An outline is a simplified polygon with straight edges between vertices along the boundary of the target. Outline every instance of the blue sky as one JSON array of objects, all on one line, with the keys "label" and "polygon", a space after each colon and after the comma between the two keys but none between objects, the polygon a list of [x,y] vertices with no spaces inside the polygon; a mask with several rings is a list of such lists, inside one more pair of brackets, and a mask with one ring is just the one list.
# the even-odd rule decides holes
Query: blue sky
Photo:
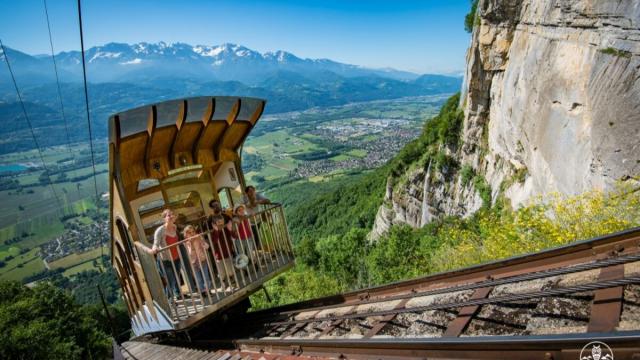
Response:
[{"label": "blue sky", "polygon": [[[460,71],[464,69],[466,49],[469,43],[469,35],[463,30],[463,18],[469,8],[469,0],[378,1],[323,0],[290,1],[282,0],[261,1],[147,0],[86,0],[82,3],[86,47],[113,42],[183,42],[191,44],[215,45],[227,42],[240,44],[261,52],[283,50],[308,58],[326,58],[347,63],[372,67],[390,67],[422,73],[439,73]],[[42,0],[0,0],[0,37],[7,46],[32,54],[49,53],[49,46],[43,4]],[[75,0],[47,0],[56,52],[80,49]]]}]

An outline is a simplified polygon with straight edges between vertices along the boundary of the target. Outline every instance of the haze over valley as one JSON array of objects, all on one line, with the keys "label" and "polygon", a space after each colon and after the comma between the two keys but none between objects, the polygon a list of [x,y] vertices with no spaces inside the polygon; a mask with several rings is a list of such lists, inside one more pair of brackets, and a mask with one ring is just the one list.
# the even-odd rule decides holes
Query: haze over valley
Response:
[{"label": "haze over valley", "polygon": [[[97,167],[98,193],[106,192],[106,120],[110,114],[144,104],[188,96],[206,95],[253,96],[267,99],[265,115],[247,141],[244,152],[244,164],[249,181],[267,190],[295,180],[323,181],[375,168],[385,163],[405,144],[417,137],[424,121],[435,114],[446,97],[459,90],[462,78],[439,75],[422,75],[390,69],[370,69],[323,59],[302,59],[283,51],[262,54],[239,45],[196,46],[160,43],[138,43],[133,45],[113,43],[87,50],[90,105]],[[65,118],[63,120],[50,56],[28,54],[6,47],[38,143],[42,146],[46,165],[62,204],[56,202],[42,165],[36,155],[30,130],[27,126],[6,68],[0,69],[0,121],[7,125],[0,130],[0,195],[4,200],[1,206],[0,231],[5,264],[0,270],[4,277],[29,281],[57,268],[69,276],[92,267],[99,245],[107,240],[105,213],[93,204],[94,192],[78,52],[64,52],[56,55],[60,79]]]}]

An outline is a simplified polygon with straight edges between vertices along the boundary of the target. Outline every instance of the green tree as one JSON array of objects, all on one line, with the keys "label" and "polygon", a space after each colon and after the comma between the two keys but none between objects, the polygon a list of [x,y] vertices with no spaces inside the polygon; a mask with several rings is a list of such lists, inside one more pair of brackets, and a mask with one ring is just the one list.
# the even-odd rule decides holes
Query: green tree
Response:
[{"label": "green tree", "polygon": [[428,271],[429,267],[429,254],[435,246],[438,240],[431,236],[424,236],[424,231],[418,231],[406,226],[393,226],[388,234],[377,241],[366,258],[366,265],[370,279],[373,284],[381,284],[416,277],[422,275]]},{"label": "green tree", "polygon": [[109,356],[110,342],[108,336],[102,331],[98,329],[98,325],[95,319],[86,315],[80,306],[75,303],[72,298],[63,291],[48,283],[41,283],[32,289],[24,286],[17,282],[0,281],[0,329],[3,339],[0,343],[0,358],[9,359],[85,359],[89,358],[98,359],[105,358]]},{"label": "green tree", "polygon": [[317,266],[319,261],[320,255],[316,249],[315,241],[312,237],[308,236],[303,236],[295,248],[296,252],[296,256],[299,261],[310,266]]},{"label": "green tree", "polygon": [[477,17],[476,13],[477,13],[478,0],[471,0],[471,8],[468,14],[466,14],[464,21],[464,27],[466,32],[471,33],[473,30],[473,28],[477,21]]},{"label": "green tree", "polygon": [[321,255],[319,259],[319,269],[325,273],[334,277],[341,283],[350,287],[364,283],[363,274],[364,270],[362,260],[366,253],[366,236],[369,230],[358,228],[353,228],[343,236],[332,235],[319,240],[316,246],[317,252]]}]

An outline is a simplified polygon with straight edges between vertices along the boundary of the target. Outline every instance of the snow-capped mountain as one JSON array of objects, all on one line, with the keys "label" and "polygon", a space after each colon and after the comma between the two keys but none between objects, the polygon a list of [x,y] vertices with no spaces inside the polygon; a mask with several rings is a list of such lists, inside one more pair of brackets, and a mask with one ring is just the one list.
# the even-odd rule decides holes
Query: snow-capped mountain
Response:
[{"label": "snow-capped mountain", "polygon": [[[332,106],[355,102],[452,93],[460,90],[462,78],[436,75],[418,75],[390,69],[369,69],[325,59],[304,59],[284,51],[260,53],[240,45],[224,44],[216,46],[190,45],[182,43],[170,44],[161,42],[156,44],[143,43],[133,44],[112,43],[88,49],[85,54],[92,116],[97,121],[96,136],[106,136],[106,120],[110,114],[133,107],[169,99],[200,95],[221,94],[235,96],[253,96],[268,99],[266,114],[302,110],[318,106]],[[66,138],[60,119],[58,90],[51,55],[29,55],[10,48],[6,48],[22,97],[27,103],[27,109],[37,131],[46,132],[47,145],[63,143]],[[83,98],[81,56],[78,51],[58,53],[56,57],[65,111],[71,122],[77,124],[83,123],[85,107]],[[5,54],[0,53],[0,124],[20,124],[23,114],[4,59]],[[11,136],[12,141],[0,143],[0,152],[25,148],[27,134],[21,138]],[[4,129],[5,133],[12,133],[12,125]]]},{"label": "snow-capped mountain", "polygon": [[[85,56],[87,62],[89,80],[93,82],[124,82],[136,80],[147,80],[160,77],[197,78],[204,81],[221,80],[230,80],[239,81],[249,85],[256,84],[272,76],[273,73],[282,71],[300,73],[309,78],[323,77],[328,71],[344,77],[377,76],[399,80],[415,80],[418,74],[390,69],[373,69],[341,63],[326,59],[303,59],[285,51],[280,51],[261,53],[240,45],[227,43],[214,46],[159,42],[154,44],[142,42],[136,44],[114,43],[93,47],[86,51]],[[78,51],[57,53],[56,60],[61,72],[75,80],[80,74],[81,57]],[[33,66],[38,64],[47,70],[52,66],[50,56],[32,56],[13,50],[17,61],[23,62],[25,57],[30,58],[29,65],[19,71],[34,72]]]}]

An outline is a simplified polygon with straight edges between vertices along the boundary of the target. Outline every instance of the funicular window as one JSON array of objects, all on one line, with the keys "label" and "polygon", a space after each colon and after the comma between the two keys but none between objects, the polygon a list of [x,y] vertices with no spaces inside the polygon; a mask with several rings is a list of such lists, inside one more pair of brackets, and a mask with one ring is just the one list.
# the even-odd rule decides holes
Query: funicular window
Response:
[{"label": "funicular window", "polygon": [[138,182],[137,192],[138,190],[138,192],[157,186],[161,183],[158,181],[160,180],[151,178],[149,179],[143,179]]},{"label": "funicular window", "polygon": [[184,165],[175,169],[169,170],[168,173],[169,176],[172,176],[176,174],[179,174],[186,171],[193,170],[202,170],[203,166],[200,164],[194,164],[190,165]]},{"label": "funicular window", "polygon": [[116,222],[116,226],[118,230],[119,234],[120,237],[127,248],[129,255],[130,253],[132,257],[135,261],[136,260],[138,259],[137,253],[132,243],[132,241],[128,230],[124,224],[119,218]]},{"label": "funicular window", "polygon": [[204,212],[200,195],[196,190],[173,195],[169,198],[169,207],[177,213],[178,217],[176,222],[180,225],[193,224],[197,224],[204,216]]},{"label": "funicular window", "polygon": [[149,202],[142,205],[138,208],[138,212],[139,212],[141,216],[145,213],[155,211],[162,208],[165,204],[164,199],[160,198]]},{"label": "funicular window", "polygon": [[138,213],[139,217],[142,222],[143,227],[147,240],[152,241],[151,236],[153,231],[157,226],[161,225],[163,221],[160,217],[160,213],[161,213],[165,206],[165,202],[163,198],[159,198],[145,203],[138,207]]},{"label": "funicular window", "polygon": [[166,184],[182,180],[192,179],[196,179],[200,177],[203,172],[202,170],[195,170],[177,174],[169,177],[162,181]]},{"label": "funicular window", "polygon": [[228,208],[233,207],[233,203],[229,188],[223,188],[218,190],[218,197],[220,201],[222,208]]}]

